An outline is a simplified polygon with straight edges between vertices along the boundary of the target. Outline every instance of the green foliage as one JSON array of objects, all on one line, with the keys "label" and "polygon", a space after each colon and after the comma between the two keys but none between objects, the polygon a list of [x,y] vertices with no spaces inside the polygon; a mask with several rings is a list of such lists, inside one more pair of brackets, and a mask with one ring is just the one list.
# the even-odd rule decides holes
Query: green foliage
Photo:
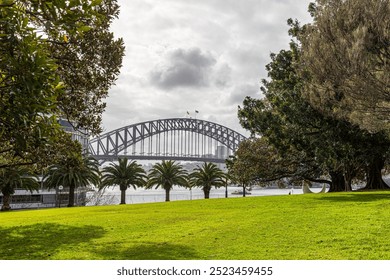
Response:
[{"label": "green foliage", "polygon": [[0,53],[1,57],[0,66],[0,155],[13,158],[32,159],[28,152],[32,153],[47,142],[59,128],[55,116],[59,112],[56,106],[56,97],[61,91],[59,77],[55,74],[57,67],[54,59],[50,57],[50,53],[47,46],[37,34],[36,30],[29,25],[23,7],[14,2],[12,5],[0,8],[0,31]]},{"label": "green foliage", "polygon": [[44,178],[45,187],[52,189],[62,186],[65,188],[69,188],[69,200],[68,207],[74,206],[74,190],[81,187],[86,187],[92,184],[96,186],[100,185],[100,176],[99,165],[96,159],[90,156],[80,156],[80,152],[71,151],[70,153],[65,156],[56,164],[50,166]]},{"label": "green foliage", "polygon": [[257,150],[252,150],[251,144],[255,142],[251,139],[244,141],[240,143],[239,147],[233,156],[226,160],[226,164],[228,171],[228,175],[232,183],[234,183],[245,187],[255,183],[259,179],[262,168],[259,168],[259,164],[268,164],[268,158],[266,159],[264,158],[265,154],[261,153]]},{"label": "green foliage", "polygon": [[216,188],[221,187],[225,185],[225,179],[224,181],[225,176],[224,172],[220,169],[213,163],[205,163],[200,167],[198,166],[189,176],[189,183],[191,187],[201,187],[204,193],[206,199],[208,199],[212,187]]},{"label": "green foliage", "polygon": [[183,168],[183,167],[174,161],[171,160],[167,161],[163,161],[160,163],[156,163],[150,171],[148,175],[148,180],[146,188],[151,188],[155,185],[156,189],[160,187],[164,189],[166,193],[166,201],[170,201],[170,197],[169,195],[174,185],[186,187],[189,186],[187,178],[187,172]]},{"label": "green foliage", "polygon": [[1,259],[26,260],[164,260],[332,260],[388,260],[390,256],[390,224],[389,192],[344,193],[259,197],[181,201],[174,202],[131,205],[49,209],[42,211],[17,211],[1,213],[0,235],[4,241],[0,243]]},{"label": "green foliage", "polygon": [[[241,142],[239,147],[234,156],[229,160],[227,165],[229,174],[232,182],[244,186],[248,186],[252,184],[256,184],[264,186],[274,182],[281,182],[286,178],[292,179],[290,180],[301,178],[302,174],[300,174],[302,164],[299,162],[295,162],[293,157],[298,157],[298,152],[292,155],[289,153],[282,157],[277,150],[273,146],[269,144],[265,137],[259,138],[251,138]],[[304,170],[306,175],[307,169]]]},{"label": "green foliage", "polygon": [[38,190],[39,186],[38,179],[34,176],[30,175],[29,170],[19,167],[9,167],[0,169],[0,191],[3,195],[3,204],[1,210],[4,211],[10,210],[9,200],[11,195],[14,194],[16,189],[24,189],[33,192],[34,190]]},{"label": "green foliage", "polygon": [[109,186],[119,186],[121,193],[121,200],[120,204],[126,204],[126,190],[132,186],[135,190],[137,186],[138,187],[143,187],[146,183],[146,173],[142,166],[135,161],[128,162],[127,158],[118,158],[118,164],[112,163],[108,166],[103,168],[102,182],[100,188],[101,189],[105,188]]},{"label": "green foliage", "polygon": [[0,13],[0,152],[1,159],[0,167],[29,164],[46,161],[35,154],[52,149],[61,137],[60,127],[56,121],[62,117],[72,121],[77,128],[82,127],[92,133],[98,133],[102,113],[105,105],[102,100],[107,96],[108,89],[112,86],[118,74],[124,52],[122,39],[115,39],[109,29],[111,22],[118,14],[119,8],[115,0],[93,1],[37,1],[15,0],[2,2]]},{"label": "green foliage", "polygon": [[[331,191],[340,191],[351,190],[351,183],[354,177],[362,178],[367,169],[372,170],[367,175],[367,187],[372,188],[387,188],[381,177],[380,171],[383,167],[383,159],[387,157],[390,145],[390,141],[384,133],[372,133],[346,121],[325,114],[319,110],[308,101],[305,96],[304,78],[299,68],[302,63],[300,44],[291,41],[290,50],[271,55],[272,62],[267,65],[269,80],[263,80],[264,87],[262,88],[265,98],[259,100],[247,97],[243,103],[243,107],[239,109],[239,118],[243,127],[251,131],[253,135],[262,136],[263,140],[254,140],[252,146],[248,147],[249,143],[243,145],[237,153],[241,153],[241,157],[236,159],[236,164],[242,164],[241,171],[235,172],[242,177],[249,172],[251,178],[261,182],[265,182],[286,177],[295,180],[306,180],[318,182],[327,182],[330,186]],[[296,36],[306,30],[297,23],[291,22],[292,27],[289,33]],[[251,149],[259,151],[260,155],[251,155]],[[375,177],[376,184],[372,184],[370,177]],[[259,161],[268,163],[268,166],[259,164]]]},{"label": "green foliage", "polygon": [[282,50],[279,54],[271,54],[271,63],[267,65],[269,80],[263,80],[264,87],[262,88],[265,98],[259,100],[247,97],[243,103],[243,107],[239,109],[239,118],[243,127],[251,131],[252,135],[259,135],[261,139],[254,138],[242,144],[237,153],[235,165],[241,165],[241,168],[229,168],[242,177],[245,173],[249,179],[264,183],[281,180],[287,178],[294,180],[307,180],[333,183],[324,179],[329,173],[343,168],[337,160],[342,159],[334,149],[343,149],[341,136],[337,133],[341,131],[349,132],[348,127],[344,127],[331,119],[326,118],[313,108],[302,98],[300,77],[297,73],[295,64],[299,61],[298,45],[292,43],[289,51]]},{"label": "green foliage", "polygon": [[306,95],[311,104],[328,115],[352,122],[371,131],[389,131],[388,125],[390,108],[389,86],[390,76],[390,36],[389,32],[390,26],[390,2],[377,0],[350,0],[342,1],[318,0],[310,8],[313,19],[313,23],[307,25],[304,31],[299,34],[298,38],[302,47],[302,65],[301,70],[305,78],[305,89]]}]

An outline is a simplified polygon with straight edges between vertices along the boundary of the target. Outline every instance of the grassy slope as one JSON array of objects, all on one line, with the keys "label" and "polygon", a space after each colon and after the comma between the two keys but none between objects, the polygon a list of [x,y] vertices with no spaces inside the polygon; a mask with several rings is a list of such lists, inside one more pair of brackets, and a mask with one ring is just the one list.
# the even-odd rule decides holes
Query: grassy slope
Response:
[{"label": "grassy slope", "polygon": [[206,200],[134,205],[110,206],[24,211],[16,211],[0,214],[1,259],[390,259],[390,192],[376,192],[372,193],[324,194]]}]

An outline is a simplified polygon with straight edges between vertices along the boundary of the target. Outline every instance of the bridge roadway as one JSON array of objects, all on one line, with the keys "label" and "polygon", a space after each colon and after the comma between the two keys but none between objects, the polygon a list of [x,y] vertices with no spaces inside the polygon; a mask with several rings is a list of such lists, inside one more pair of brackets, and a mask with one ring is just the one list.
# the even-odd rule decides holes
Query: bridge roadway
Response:
[{"label": "bridge roadway", "polygon": [[150,156],[142,155],[124,155],[114,156],[110,155],[106,156],[102,155],[103,156],[98,156],[94,155],[93,157],[98,160],[101,161],[113,161],[117,159],[118,158],[127,158],[133,160],[171,160],[180,161],[201,162],[202,162],[225,163],[226,159],[222,158],[201,157],[193,156],[183,157],[185,156],[170,156],[154,155]]}]

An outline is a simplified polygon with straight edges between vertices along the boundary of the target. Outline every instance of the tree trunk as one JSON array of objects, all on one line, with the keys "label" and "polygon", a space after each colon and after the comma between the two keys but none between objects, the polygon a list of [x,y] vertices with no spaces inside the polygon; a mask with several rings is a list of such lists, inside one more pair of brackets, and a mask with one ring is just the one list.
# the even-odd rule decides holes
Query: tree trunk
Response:
[{"label": "tree trunk", "polygon": [[[66,206],[70,207],[73,207],[74,205],[75,188],[74,186],[70,186],[69,189],[69,198],[68,205]],[[61,205],[61,196],[59,202]]]},{"label": "tree trunk", "polygon": [[205,199],[209,199],[210,193],[210,189],[208,188],[203,188],[204,193],[204,197]]},{"label": "tree trunk", "polygon": [[346,182],[343,173],[338,171],[334,171],[336,172],[330,172],[331,179],[332,183],[331,182],[329,192],[344,192],[346,189]]},{"label": "tree trunk", "polygon": [[11,210],[10,203],[10,195],[8,194],[3,194],[3,204],[1,210],[2,211],[7,211]]},{"label": "tree trunk", "polygon": [[170,188],[168,189],[169,188],[165,189],[166,195],[165,201],[168,202],[170,201]]},{"label": "tree trunk", "polygon": [[243,197],[246,197],[246,187],[243,183]]},{"label": "tree trunk", "polygon": [[120,204],[126,204],[126,188],[122,188],[122,187],[120,188],[121,194],[121,199]]},{"label": "tree trunk", "polygon": [[348,192],[352,191],[352,181],[353,177],[351,169],[350,169],[346,171],[344,175],[345,185],[345,191]]},{"label": "tree trunk", "polygon": [[345,177],[344,175],[345,181],[345,191],[348,192],[352,191],[352,179],[351,177],[346,175]]},{"label": "tree trunk", "polygon": [[367,172],[367,181],[366,186],[362,189],[367,190],[379,190],[388,189],[390,188],[382,178],[382,174],[381,172],[384,166],[385,160],[382,158],[375,158],[370,164],[368,167]]}]

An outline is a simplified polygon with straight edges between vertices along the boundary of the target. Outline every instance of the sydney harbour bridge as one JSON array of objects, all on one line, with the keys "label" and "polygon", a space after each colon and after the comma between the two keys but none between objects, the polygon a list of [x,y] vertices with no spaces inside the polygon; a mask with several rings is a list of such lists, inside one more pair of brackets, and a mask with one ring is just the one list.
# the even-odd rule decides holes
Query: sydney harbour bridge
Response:
[{"label": "sydney harbour bridge", "polygon": [[167,160],[190,161],[197,161],[223,163],[228,156],[233,154],[237,149],[241,141],[247,138],[239,133],[222,125],[212,122],[198,119],[186,118],[170,118],[143,122],[126,126],[103,134],[89,142],[89,151],[91,155],[100,161],[114,161],[121,157],[125,157],[136,160]]}]

